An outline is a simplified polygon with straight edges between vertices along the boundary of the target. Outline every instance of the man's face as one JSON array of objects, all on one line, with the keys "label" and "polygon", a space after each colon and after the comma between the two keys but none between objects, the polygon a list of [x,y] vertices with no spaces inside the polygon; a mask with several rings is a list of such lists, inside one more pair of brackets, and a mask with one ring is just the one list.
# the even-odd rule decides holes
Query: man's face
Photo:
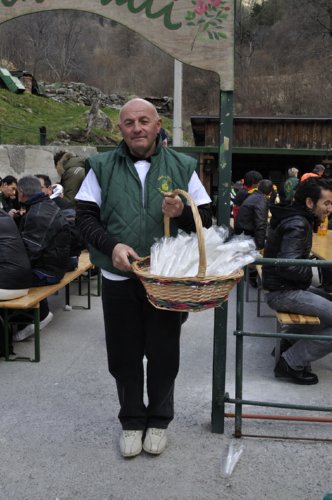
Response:
[{"label": "man's face", "polygon": [[126,105],[125,105],[121,112],[119,127],[123,137],[131,153],[135,156],[143,159],[148,157],[155,152],[156,144],[156,137],[160,129],[161,122],[155,109],[150,103],[140,99],[135,99]]},{"label": "man's face", "polygon": [[6,198],[15,198],[17,187],[16,183],[12,182],[14,183],[9,184],[5,183],[1,186],[1,190]]},{"label": "man's face", "polygon": [[43,178],[39,178],[39,181],[41,185],[41,191],[49,196],[52,194],[52,186],[47,187],[45,186],[45,182]]},{"label": "man's face", "polygon": [[323,221],[327,215],[328,217],[332,210],[332,191],[323,189],[321,191],[321,195],[316,204],[312,202],[311,198],[307,198],[307,206],[312,210],[314,214],[320,222],[324,222]]}]

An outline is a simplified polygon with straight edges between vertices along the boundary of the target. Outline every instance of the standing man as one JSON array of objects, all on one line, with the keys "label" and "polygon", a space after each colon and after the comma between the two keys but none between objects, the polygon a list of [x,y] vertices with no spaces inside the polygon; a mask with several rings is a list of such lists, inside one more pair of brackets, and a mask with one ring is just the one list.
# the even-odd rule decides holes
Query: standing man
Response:
[{"label": "standing man", "polygon": [[[300,182],[295,192],[294,203],[290,206],[274,206],[270,208],[272,214],[269,233],[265,248],[264,257],[269,258],[297,259],[309,259],[312,243],[312,232],[326,216],[332,212],[332,182],[321,178],[311,178],[305,181]],[[312,327],[309,332],[303,328],[299,327],[300,332],[321,335],[332,335],[332,296],[320,289],[311,286],[312,276],[312,269],[308,266],[284,266],[264,265],[262,269],[263,289],[270,291],[266,296],[268,305],[275,310],[307,315],[314,315],[320,317],[320,326]],[[332,341],[300,339],[283,352],[275,368],[275,377],[288,378],[291,382],[304,385],[310,385],[318,383],[318,378],[311,370],[311,362],[319,359],[332,352]]]},{"label": "standing man", "polygon": [[284,184],[283,189],[284,196],[286,204],[291,204],[293,200],[295,191],[297,186],[299,182],[298,176],[299,170],[295,167],[290,167],[288,170],[288,177]]},{"label": "standing man", "polygon": [[[150,248],[155,239],[163,236],[163,215],[171,217],[171,234],[176,235],[179,228],[189,231],[196,231],[191,209],[179,196],[173,197],[168,193],[178,188],[188,191],[198,206],[204,227],[211,226],[210,200],[195,171],[196,161],[187,156],[163,147],[160,132],[161,121],[155,107],[146,100],[135,98],[126,103],[120,111],[119,126],[123,139],[115,151],[97,155],[88,159],[91,168],[77,196],[77,218],[81,233],[90,246],[92,261],[103,270],[102,295],[109,370],[116,380],[120,407],[119,417],[123,430],[120,440],[121,453],[125,457],[137,456],[143,449],[148,453],[158,455],[166,448],[166,429],[174,416],[173,400],[175,379],[179,368],[179,341],[181,326],[181,313],[156,309],[149,303],[143,286],[131,271],[131,261],[150,254]],[[144,402],[144,375],[143,356],[147,358],[147,386],[148,406]]]}]

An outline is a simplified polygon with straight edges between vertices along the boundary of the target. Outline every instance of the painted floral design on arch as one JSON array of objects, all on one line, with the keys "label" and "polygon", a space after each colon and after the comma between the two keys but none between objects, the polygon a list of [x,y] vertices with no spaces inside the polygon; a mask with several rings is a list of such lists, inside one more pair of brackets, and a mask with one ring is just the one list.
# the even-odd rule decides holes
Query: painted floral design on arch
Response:
[{"label": "painted floral design on arch", "polygon": [[227,0],[192,0],[193,6],[191,10],[188,10],[185,16],[186,24],[189,26],[196,26],[197,30],[192,43],[191,50],[193,50],[196,40],[209,40],[213,41],[227,38],[226,34],[223,30],[223,23],[228,16],[228,14],[231,9]]}]

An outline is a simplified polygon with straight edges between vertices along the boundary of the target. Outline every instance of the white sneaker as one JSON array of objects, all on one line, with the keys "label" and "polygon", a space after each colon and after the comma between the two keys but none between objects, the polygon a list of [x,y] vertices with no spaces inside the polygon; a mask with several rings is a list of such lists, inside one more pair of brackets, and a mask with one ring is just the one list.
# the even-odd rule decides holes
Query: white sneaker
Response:
[{"label": "white sneaker", "polygon": [[[23,329],[17,332],[13,335],[13,340],[14,342],[18,342],[22,341],[31,336],[34,335],[34,323],[28,325]],[[50,323],[53,319],[53,313],[49,312],[47,316],[43,319],[45,320],[40,321],[40,330],[41,330]]]},{"label": "white sneaker", "polygon": [[162,453],[165,449],[167,444],[166,429],[156,428],[148,428],[144,441],[143,446],[144,451],[148,453],[158,455]]},{"label": "white sneaker", "polygon": [[142,442],[143,430],[124,430],[120,438],[120,449],[123,457],[133,457],[141,453],[142,449]]}]

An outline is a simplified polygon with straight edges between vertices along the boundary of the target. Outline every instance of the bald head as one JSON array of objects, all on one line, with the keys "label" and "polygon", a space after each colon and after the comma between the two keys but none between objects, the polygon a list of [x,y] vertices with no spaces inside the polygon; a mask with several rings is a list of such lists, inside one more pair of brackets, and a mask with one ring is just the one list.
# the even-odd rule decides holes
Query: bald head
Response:
[{"label": "bald head", "polygon": [[156,138],[160,130],[161,121],[155,107],[150,102],[140,98],[134,98],[126,103],[122,108],[120,112],[119,119],[120,120],[119,127],[123,137],[131,153],[136,157],[142,159],[149,157],[156,151]]},{"label": "bald head", "polygon": [[140,98],[133,98],[122,106],[119,116],[120,121],[121,123],[123,112],[124,112],[128,109],[131,110],[150,109],[151,113],[155,116],[156,119],[160,119],[157,111],[154,105],[150,102],[144,99]]}]

